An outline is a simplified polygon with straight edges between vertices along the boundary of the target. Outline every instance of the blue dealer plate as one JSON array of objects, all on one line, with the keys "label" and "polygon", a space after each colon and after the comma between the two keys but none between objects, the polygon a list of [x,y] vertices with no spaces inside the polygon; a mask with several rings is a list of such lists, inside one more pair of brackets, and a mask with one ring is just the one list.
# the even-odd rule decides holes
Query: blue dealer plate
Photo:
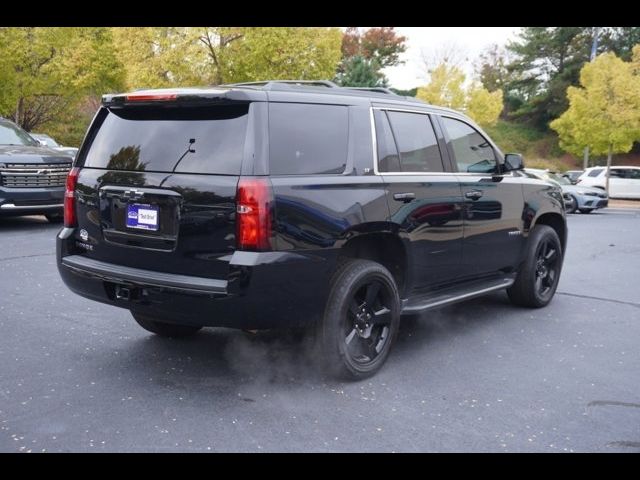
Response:
[{"label": "blue dealer plate", "polygon": [[159,227],[159,207],[146,204],[134,204],[127,204],[127,212],[126,225],[127,227],[145,230],[157,231]]}]

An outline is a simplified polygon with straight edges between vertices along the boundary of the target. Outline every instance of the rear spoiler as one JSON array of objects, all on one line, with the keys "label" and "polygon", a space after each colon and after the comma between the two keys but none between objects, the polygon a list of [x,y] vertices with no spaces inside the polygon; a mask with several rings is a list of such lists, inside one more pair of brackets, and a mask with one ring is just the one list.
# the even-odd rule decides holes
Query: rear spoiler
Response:
[{"label": "rear spoiler", "polygon": [[106,107],[121,107],[137,105],[149,105],[168,106],[177,104],[202,105],[240,103],[266,99],[264,92],[254,91],[248,91],[243,89],[223,88],[186,88],[184,89],[168,89],[142,90],[119,94],[107,94],[102,96],[102,105]]}]

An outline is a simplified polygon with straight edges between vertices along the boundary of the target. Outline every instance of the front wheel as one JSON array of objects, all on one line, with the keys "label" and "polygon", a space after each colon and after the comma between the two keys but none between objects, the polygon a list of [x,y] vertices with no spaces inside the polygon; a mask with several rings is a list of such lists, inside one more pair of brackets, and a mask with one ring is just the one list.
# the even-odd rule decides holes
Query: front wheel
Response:
[{"label": "front wheel", "polygon": [[578,203],[576,198],[572,196],[571,197],[570,202],[566,204],[565,208],[566,214],[570,214],[574,213],[577,209]]},{"label": "front wheel", "polygon": [[580,212],[583,214],[589,214],[591,213],[593,209],[580,209]]},{"label": "front wheel", "polygon": [[148,331],[163,337],[177,338],[191,336],[198,332],[203,327],[196,326],[167,323],[155,320],[147,316],[132,311],[131,313],[136,322],[143,328]]},{"label": "front wheel", "polygon": [[353,259],[345,262],[338,268],[332,280],[332,287],[323,318],[318,326],[317,337],[325,365],[335,375],[353,380],[364,379],[374,374],[381,368],[387,357],[398,330],[400,319],[400,302],[398,290],[392,275],[384,266],[369,260]]},{"label": "front wheel", "polygon": [[515,304],[528,307],[537,308],[546,306],[554,296],[560,276],[563,258],[562,245],[556,231],[547,225],[538,225],[533,230],[529,239],[528,248],[525,259],[514,284],[507,290],[510,300]]}]

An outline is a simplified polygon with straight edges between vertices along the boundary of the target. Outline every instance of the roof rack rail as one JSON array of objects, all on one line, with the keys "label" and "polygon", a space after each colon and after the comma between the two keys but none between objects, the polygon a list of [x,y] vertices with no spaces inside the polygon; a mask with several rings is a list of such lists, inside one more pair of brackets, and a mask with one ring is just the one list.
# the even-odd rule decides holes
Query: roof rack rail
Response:
[{"label": "roof rack rail", "polygon": [[266,89],[271,89],[274,85],[311,86],[317,86],[331,88],[341,88],[336,84],[327,80],[269,80],[267,81],[244,82],[238,83],[234,83],[221,85],[221,86],[240,87],[246,86],[247,87],[263,87]]},{"label": "roof rack rail", "polygon": [[380,93],[383,93],[391,95],[400,96],[388,88],[382,87],[343,87],[341,88],[345,88],[349,90],[368,91]]}]

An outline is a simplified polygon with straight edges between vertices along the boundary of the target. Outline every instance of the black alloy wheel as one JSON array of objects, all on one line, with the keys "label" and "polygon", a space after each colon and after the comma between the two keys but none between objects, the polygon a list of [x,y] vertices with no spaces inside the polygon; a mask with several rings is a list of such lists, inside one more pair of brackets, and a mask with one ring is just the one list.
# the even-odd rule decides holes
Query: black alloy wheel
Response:
[{"label": "black alloy wheel", "polygon": [[318,326],[318,336],[324,362],[331,372],[342,378],[357,379],[367,378],[379,370],[387,357],[398,330],[400,318],[400,303],[398,290],[392,275],[384,266],[370,260],[351,259],[345,261],[338,269],[333,278],[331,291],[323,319]]}]

